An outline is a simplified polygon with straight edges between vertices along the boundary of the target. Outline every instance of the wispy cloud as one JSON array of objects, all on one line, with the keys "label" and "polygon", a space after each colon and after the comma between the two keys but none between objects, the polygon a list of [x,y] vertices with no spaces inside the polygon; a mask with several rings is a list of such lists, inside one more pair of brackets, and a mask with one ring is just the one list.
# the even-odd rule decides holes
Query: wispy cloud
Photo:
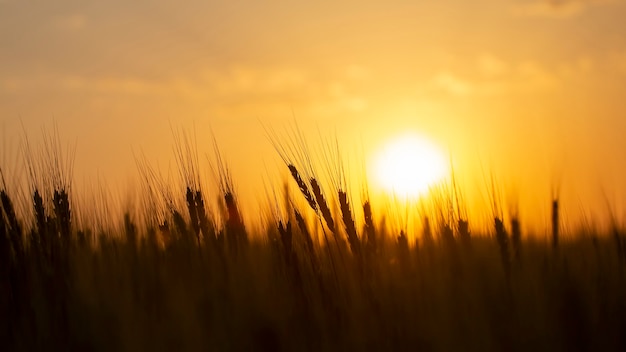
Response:
[{"label": "wispy cloud", "polygon": [[87,17],[82,14],[71,14],[69,15],[57,16],[52,19],[52,23],[53,27],[60,30],[71,31],[77,31],[82,29],[86,26],[87,22]]},{"label": "wispy cloud", "polygon": [[[579,81],[580,77],[586,77],[594,74],[596,65],[590,58],[584,57],[576,58],[552,65],[547,65],[538,60],[506,61],[488,52],[477,56],[474,66],[461,71],[457,71],[444,67],[431,77],[430,84],[430,90],[433,94],[460,98],[469,96],[474,97],[494,96],[507,94],[530,93],[538,94],[562,89],[567,82]],[[613,66],[626,72],[626,54],[624,55],[614,55]]]},{"label": "wispy cloud", "polygon": [[521,62],[517,67],[516,76],[519,87],[523,89],[538,91],[552,90],[559,87],[561,83],[561,78],[556,73],[549,69],[534,61]]},{"label": "wispy cloud", "polygon": [[620,52],[615,52],[611,54],[610,54],[609,58],[612,67],[622,74],[626,74],[626,51],[622,51]]},{"label": "wispy cloud", "polygon": [[491,54],[487,53],[483,53],[478,57],[477,62],[479,70],[486,76],[497,76],[502,75],[507,73],[510,68],[508,64],[503,60]]},{"label": "wispy cloud", "polygon": [[458,76],[448,71],[442,71],[433,78],[433,82],[436,87],[440,89],[444,92],[454,96],[466,96],[474,91],[474,87],[469,81],[465,80]]},{"label": "wispy cloud", "polygon": [[513,6],[513,12],[518,15],[534,17],[567,18],[575,17],[583,13],[590,8],[597,6],[610,4],[619,1],[617,0],[534,0],[530,1],[524,1]]},{"label": "wispy cloud", "polygon": [[294,68],[247,66],[233,66],[221,69],[209,68],[197,71],[194,76],[186,75],[178,75],[161,79],[152,79],[135,75],[95,76],[68,74],[47,74],[17,75],[0,77],[0,91],[10,95],[21,96],[51,92],[70,95],[77,93],[86,94],[87,99],[112,99],[145,98],[205,105],[212,109],[226,113],[232,112],[271,111],[273,107],[289,107],[291,103],[303,108],[316,109],[335,113],[364,111],[369,105],[368,99],[364,92],[363,86],[369,79],[370,72],[366,67],[350,66],[340,70],[341,74],[332,78],[317,75],[312,71]]},{"label": "wispy cloud", "polygon": [[444,96],[460,98],[470,96],[474,97],[499,95],[511,91],[514,83],[509,77],[501,77],[497,79],[485,76],[475,77],[470,78],[456,74],[446,70],[441,70],[431,81],[431,92],[438,94],[444,94]]}]

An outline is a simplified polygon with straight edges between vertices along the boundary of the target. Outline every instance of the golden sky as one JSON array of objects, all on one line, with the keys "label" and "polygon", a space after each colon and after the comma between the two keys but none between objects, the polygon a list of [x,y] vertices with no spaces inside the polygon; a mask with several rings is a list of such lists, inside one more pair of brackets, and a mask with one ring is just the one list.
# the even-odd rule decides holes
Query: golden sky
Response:
[{"label": "golden sky", "polygon": [[64,140],[77,142],[74,179],[78,182],[104,177],[108,184],[123,184],[137,172],[132,152],[142,151],[156,164],[174,166],[172,128],[196,129],[201,154],[210,151],[209,127],[213,130],[242,195],[263,196],[261,180],[278,162],[262,126],[280,129],[296,120],[309,137],[336,136],[347,155],[368,157],[394,136],[410,130],[420,133],[452,155],[460,178],[470,193],[485,185],[485,175],[494,174],[504,191],[504,199],[519,199],[522,214],[540,224],[546,221],[551,187],[556,184],[566,205],[565,215],[578,220],[582,209],[595,216],[606,216],[606,197],[621,216],[626,215],[626,8],[626,0],[545,0],[284,1],[72,1],[0,0],[0,119],[6,144],[17,145],[23,126],[32,139],[39,138],[41,129],[55,121]]}]

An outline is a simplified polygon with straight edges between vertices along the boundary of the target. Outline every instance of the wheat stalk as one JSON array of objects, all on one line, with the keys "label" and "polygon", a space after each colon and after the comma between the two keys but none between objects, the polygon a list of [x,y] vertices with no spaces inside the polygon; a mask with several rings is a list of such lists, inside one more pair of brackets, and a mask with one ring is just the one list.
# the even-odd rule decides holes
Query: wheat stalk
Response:
[{"label": "wheat stalk", "polygon": [[195,206],[198,218],[199,228],[203,235],[206,240],[215,245],[216,236],[215,238],[215,230],[214,226],[207,215],[206,211],[203,197],[201,191],[197,190],[194,197]]},{"label": "wheat stalk", "polygon": [[501,260],[507,279],[509,278],[510,272],[510,262],[509,243],[508,235],[505,228],[503,221],[499,217],[495,217],[494,220],[496,234],[496,238],[499,248],[500,248]]},{"label": "wheat stalk", "polygon": [[430,222],[429,216],[425,216],[423,222],[423,233],[422,235],[424,244],[427,246],[431,246],[434,242]]},{"label": "wheat stalk", "polygon": [[294,252],[293,253],[293,248],[292,244],[293,240],[291,222],[289,221],[284,225],[282,221],[279,221],[278,228],[286,262],[289,266],[291,264]]},{"label": "wheat stalk", "polygon": [[399,257],[401,263],[401,267],[404,268],[408,268],[409,264],[409,254],[410,254],[408,238],[404,230],[402,230],[397,238],[397,241]]},{"label": "wheat stalk", "polygon": [[521,258],[521,229],[519,220],[516,216],[511,219],[511,237],[513,249],[513,253],[515,261],[519,262]]},{"label": "wheat stalk", "polygon": [[445,245],[450,246],[454,245],[455,243],[454,233],[452,228],[449,223],[445,223],[441,225],[441,228],[440,233],[441,239]]},{"label": "wheat stalk", "polygon": [[3,276],[6,275],[4,270],[9,267],[10,249],[11,246],[9,240],[9,226],[5,218],[2,207],[0,203],[0,264],[2,265],[1,272]]},{"label": "wheat stalk", "polygon": [[183,238],[187,237],[188,230],[187,225],[181,213],[177,210],[173,210],[172,213],[172,217],[175,228],[178,232],[179,238]]},{"label": "wheat stalk", "polygon": [[236,201],[232,192],[225,192],[224,197],[228,217],[226,225],[227,227],[228,240],[231,244],[231,249],[237,252],[241,249],[243,245],[247,243],[247,236]]},{"label": "wheat stalk", "polygon": [[312,248],[313,247],[312,238],[310,232],[309,232],[304,219],[300,212],[296,209],[294,209],[294,213],[296,221],[300,230],[304,237],[308,248]]},{"label": "wheat stalk", "polygon": [[7,230],[10,235],[10,240],[16,253],[22,253],[24,248],[22,238],[22,230],[15,213],[12,201],[8,195],[5,190],[0,190],[0,197],[3,211],[6,217],[6,224]]},{"label": "wheat stalk", "polygon": [[40,237],[40,241],[46,241],[45,237],[46,235],[46,222],[45,209],[43,204],[43,200],[38,190],[36,188],[33,194],[33,205],[35,216],[36,223],[36,227]]},{"label": "wheat stalk", "polygon": [[314,198],[309,189],[309,188],[300,175],[297,169],[293,164],[289,164],[288,167],[292,176],[299,188],[305,199],[311,208],[315,211],[317,211],[317,206]]},{"label": "wheat stalk", "polygon": [[465,246],[469,246],[471,243],[471,236],[469,228],[469,223],[467,220],[463,219],[458,219],[457,223],[458,225],[459,238]]},{"label": "wheat stalk", "polygon": [[351,249],[354,254],[359,255],[360,253],[360,242],[357,233],[351,209],[348,201],[346,192],[339,190],[338,193],[338,197],[343,221],[348,238]]},{"label": "wheat stalk", "polygon": [[137,227],[133,222],[129,213],[127,211],[124,215],[124,229],[127,243],[130,244],[130,247],[133,251],[136,250],[138,234]]},{"label": "wheat stalk", "polygon": [[324,197],[318,182],[315,178],[311,178],[310,181],[312,190],[314,195],[321,214],[331,232],[336,235],[336,230],[334,221],[332,217],[331,212],[326,201],[325,197]]},{"label": "wheat stalk", "polygon": [[376,237],[375,227],[374,226],[371,205],[369,201],[365,201],[363,204],[363,208],[365,227],[364,231],[366,235],[367,250],[372,253],[376,251],[377,246]]},{"label": "wheat stalk", "polygon": [[186,188],[186,203],[190,218],[190,224],[195,235],[199,238],[199,231],[200,233],[198,214],[194,197],[194,193],[188,185]]},{"label": "wheat stalk", "polygon": [[559,203],[558,199],[554,199],[552,203],[552,233],[553,245],[553,249],[557,249],[558,245],[559,237]]}]

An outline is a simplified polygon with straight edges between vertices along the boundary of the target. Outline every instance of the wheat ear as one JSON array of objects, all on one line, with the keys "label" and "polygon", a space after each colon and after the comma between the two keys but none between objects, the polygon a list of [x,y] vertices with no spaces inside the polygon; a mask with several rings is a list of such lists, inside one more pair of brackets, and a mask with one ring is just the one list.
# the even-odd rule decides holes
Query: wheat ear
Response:
[{"label": "wheat ear", "polygon": [[312,190],[319,208],[320,212],[326,223],[329,229],[336,235],[336,230],[334,221],[332,217],[331,212],[329,208],[325,198],[323,195],[319,184],[315,178],[311,178],[310,181]]},{"label": "wheat ear", "polygon": [[353,218],[351,209],[348,201],[346,192],[340,190],[338,193],[338,197],[341,211],[342,215],[342,219],[345,227],[351,249],[354,254],[360,254],[360,244],[355,225]]},{"label": "wheat ear", "polygon": [[317,208],[315,200],[309,189],[309,188],[300,175],[297,169],[293,164],[289,164],[288,167],[291,174],[310,207],[315,211],[317,211]]}]

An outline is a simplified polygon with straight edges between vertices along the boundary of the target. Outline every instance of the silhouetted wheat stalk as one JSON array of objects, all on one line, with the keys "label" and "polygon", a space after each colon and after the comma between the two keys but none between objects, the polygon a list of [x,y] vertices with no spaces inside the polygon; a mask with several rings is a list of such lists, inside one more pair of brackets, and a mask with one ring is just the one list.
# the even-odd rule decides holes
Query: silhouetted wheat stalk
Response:
[{"label": "silhouetted wheat stalk", "polygon": [[425,216],[423,222],[423,231],[422,236],[424,244],[427,247],[432,247],[434,240],[432,233],[432,231],[430,222],[430,218],[427,216]]},{"label": "silhouetted wheat stalk", "polygon": [[376,230],[374,224],[370,201],[368,200],[363,203],[364,225],[364,231],[366,235],[366,248],[369,253],[376,253],[377,247]]},{"label": "silhouetted wheat stalk", "polygon": [[297,169],[293,164],[288,164],[288,168],[293,178],[304,197],[307,202],[313,211],[317,211],[317,205],[315,199],[311,193],[308,186],[304,181],[300,175]]},{"label": "silhouetted wheat stalk", "polygon": [[5,190],[0,190],[0,196],[2,207],[6,221],[6,226],[9,233],[11,234],[10,239],[14,249],[17,253],[23,251],[22,230],[18,220],[14,209],[13,204],[9,196]]},{"label": "silhouetted wheat stalk", "polygon": [[509,242],[508,235],[504,226],[503,222],[500,218],[496,217],[494,219],[496,238],[500,251],[501,260],[504,271],[507,278],[508,279],[510,275],[510,261]]},{"label": "silhouetted wheat stalk", "polygon": [[340,209],[342,214],[342,218],[348,238],[349,245],[352,251],[356,256],[360,257],[361,253],[361,244],[357,232],[350,205],[348,201],[346,192],[339,190],[338,193],[338,197],[340,205]]},{"label": "silhouetted wheat stalk", "polygon": [[221,241],[225,241],[225,243],[232,253],[236,254],[240,252],[247,243],[247,234],[237,204],[236,200],[232,192],[226,191],[223,194],[223,199],[226,212],[225,217],[225,225],[222,231],[223,235],[218,235],[218,240],[221,236]]},{"label": "silhouetted wheat stalk", "polygon": [[455,206],[455,214],[457,218],[457,227],[459,238],[462,244],[468,249],[471,245],[471,234],[469,228],[469,222],[467,219],[467,212],[463,198],[460,190],[456,180],[456,173],[454,169],[452,161],[450,161],[451,169],[451,185],[454,199],[453,199]]},{"label": "silhouetted wheat stalk", "polygon": [[450,224],[444,221],[441,225],[440,233],[440,237],[444,245],[445,245],[449,247],[453,247],[455,244],[454,232]]},{"label": "silhouetted wheat stalk", "polygon": [[519,263],[521,259],[521,231],[520,224],[519,220],[517,216],[513,216],[511,220],[511,235],[513,250],[513,254],[515,262]]},{"label": "silhouetted wheat stalk", "polygon": [[40,245],[44,248],[48,248],[48,243],[49,241],[47,231],[47,226],[45,210],[42,197],[36,188],[33,193],[33,205],[35,217],[35,222],[36,228],[39,238]]},{"label": "silhouetted wheat stalk", "polygon": [[459,218],[457,222],[459,237],[462,243],[468,248],[471,244],[471,234],[469,228],[469,223],[467,220]]},{"label": "silhouetted wheat stalk", "polygon": [[190,224],[195,235],[198,243],[200,243],[200,225],[199,221],[198,210],[196,206],[195,196],[195,192],[187,185],[186,192],[186,203],[190,219]]},{"label": "silhouetted wheat stalk", "polygon": [[124,213],[124,235],[125,233],[127,243],[130,245],[131,251],[135,253],[137,251],[138,239],[138,231],[137,227],[134,222],[133,222],[129,213]]},{"label": "silhouetted wheat stalk", "polygon": [[620,263],[620,270],[623,270],[624,264],[626,264],[626,247],[625,249],[626,244],[622,232],[618,226],[614,224],[611,231],[613,236],[614,244],[616,248],[618,259]]},{"label": "silhouetted wheat stalk", "polygon": [[291,226],[291,222],[289,221],[285,224],[280,220],[278,228],[284,254],[284,258],[287,265],[291,265],[293,261],[294,254],[293,247],[292,242],[293,244],[293,236]]},{"label": "silhouetted wheat stalk", "polygon": [[559,203],[558,199],[555,198],[552,202],[552,240],[553,248],[557,250],[559,239]]},{"label": "silhouetted wheat stalk", "polygon": [[0,249],[7,257],[5,265],[12,264],[18,266],[23,265],[25,257],[25,250],[23,238],[22,229],[17,218],[12,202],[7,192],[3,188],[0,192],[1,203],[0,212],[2,214],[2,224],[0,224],[0,233],[2,244],[0,244],[3,248]]},{"label": "silhouetted wheat stalk", "polygon": [[53,199],[53,208],[54,212],[61,238],[64,244],[64,246],[68,246],[71,234],[71,211],[69,199],[69,196],[66,189],[64,188],[55,189]]},{"label": "silhouetted wheat stalk", "polygon": [[310,179],[311,188],[320,212],[327,225],[330,230],[335,236],[337,235],[334,221],[332,217],[330,209],[322,192],[318,182],[314,177]]},{"label": "silhouetted wheat stalk", "polygon": [[405,270],[409,268],[409,262],[410,250],[409,246],[408,237],[404,230],[402,230],[397,238],[398,251],[399,255],[400,264]]},{"label": "silhouetted wheat stalk", "polygon": [[8,269],[11,264],[11,243],[9,239],[10,233],[10,228],[4,214],[3,208],[0,204],[0,267],[0,273],[5,277],[9,276]]},{"label": "silhouetted wheat stalk", "polygon": [[[303,235],[305,239],[309,244],[310,241],[311,245],[310,245],[312,248],[312,244],[311,235],[308,230],[306,223],[303,217],[300,212],[296,209],[294,209],[294,215],[300,231]],[[306,245],[309,246],[308,244]]]},{"label": "silhouetted wheat stalk", "polygon": [[194,198],[195,208],[197,214],[199,227],[204,239],[207,243],[212,245],[216,245],[215,226],[209,217],[205,206],[203,194],[198,190],[195,194]]}]

